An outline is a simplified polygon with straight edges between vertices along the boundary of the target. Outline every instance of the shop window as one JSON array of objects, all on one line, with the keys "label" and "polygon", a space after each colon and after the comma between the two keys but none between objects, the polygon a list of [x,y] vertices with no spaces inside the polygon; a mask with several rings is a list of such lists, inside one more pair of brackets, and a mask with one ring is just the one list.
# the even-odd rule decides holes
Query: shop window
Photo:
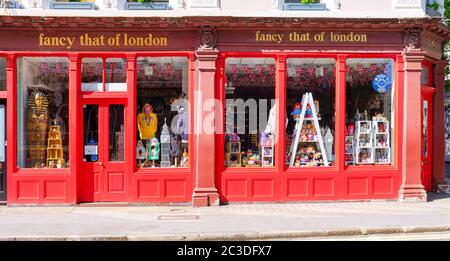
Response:
[{"label": "shop window", "polygon": [[271,58],[227,58],[225,66],[227,83],[225,87],[225,114],[224,121],[225,134],[224,163],[225,167],[274,167],[274,155],[276,116],[275,97],[275,60]]},{"label": "shop window", "polygon": [[87,92],[100,92],[105,91],[110,92],[125,91],[127,90],[126,75],[126,68],[127,62],[125,58],[109,58],[105,59],[99,58],[83,58],[82,61],[81,90]]},{"label": "shop window", "polygon": [[0,57],[0,91],[6,91],[6,59]]},{"label": "shop window", "polygon": [[394,105],[394,67],[392,59],[370,59],[347,59],[346,90],[346,125],[345,148],[345,159],[346,165],[364,165],[383,164],[388,165],[392,163],[393,155]]},{"label": "shop window", "polygon": [[124,58],[107,58],[106,61],[106,91],[125,91],[127,90],[126,79],[126,70],[127,60]]},{"label": "shop window", "polygon": [[429,72],[429,68],[427,66],[423,66],[421,72],[421,85],[429,85],[429,78],[428,76]]},{"label": "shop window", "polygon": [[336,68],[334,59],[309,58],[294,58],[287,60],[286,106],[287,117],[286,130],[286,164],[290,167],[325,167],[334,165],[335,161],[335,85],[336,79],[335,74]]},{"label": "shop window", "polygon": [[65,168],[69,167],[69,139],[68,96],[68,58],[44,57],[21,57],[17,61],[17,167],[22,168]]},{"label": "shop window", "polygon": [[184,168],[189,166],[189,141],[188,136],[189,132],[188,79],[188,62],[186,57],[139,57],[137,60],[137,107],[138,111],[136,112],[137,134],[136,159],[138,167],[145,168],[157,167],[164,168]]}]

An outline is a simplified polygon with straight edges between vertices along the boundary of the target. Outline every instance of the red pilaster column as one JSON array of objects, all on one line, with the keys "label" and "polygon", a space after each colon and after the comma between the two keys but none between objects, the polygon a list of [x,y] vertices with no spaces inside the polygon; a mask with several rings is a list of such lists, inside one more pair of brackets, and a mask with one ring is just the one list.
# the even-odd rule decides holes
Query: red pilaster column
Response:
[{"label": "red pilaster column", "polygon": [[433,138],[432,181],[432,188],[434,192],[441,193],[447,192],[449,188],[445,175],[445,140],[444,117],[445,113],[444,109],[445,95],[445,68],[449,62],[444,60],[436,63],[434,70],[434,79],[436,90],[434,98],[433,119]]},{"label": "red pilaster column", "polygon": [[127,90],[128,94],[127,113],[127,118],[124,126],[128,126],[125,131],[125,147],[127,151],[125,160],[128,164],[127,165],[127,169],[126,178],[127,182],[126,186],[128,193],[128,200],[134,201],[138,198],[133,188],[133,177],[136,164],[135,157],[136,159],[136,117],[137,105],[136,75],[135,71],[136,67],[136,53],[129,53],[126,55],[127,59]]},{"label": "red pilaster column", "polygon": [[215,182],[215,155],[214,151],[215,145],[215,127],[210,125],[215,116],[215,108],[211,105],[215,98],[215,84],[216,62],[218,55],[218,51],[211,48],[199,48],[196,52],[194,87],[194,102],[193,106],[194,110],[194,146],[195,150],[191,152],[195,154],[195,161],[192,166],[194,171],[194,186],[193,199],[192,203],[194,207],[203,207],[213,205],[219,205],[219,198]]},{"label": "red pilaster column", "polygon": [[13,179],[13,175],[16,168],[16,124],[16,119],[14,116],[16,109],[16,90],[15,86],[16,80],[16,57],[14,53],[8,53],[6,67],[6,76],[7,98],[7,113],[6,117],[7,123],[6,138],[8,144],[6,148],[7,152],[7,179],[7,201],[9,205],[11,200],[17,200],[17,187]]},{"label": "red pilaster column", "polygon": [[402,157],[402,181],[399,192],[399,200],[403,202],[425,202],[427,198],[426,192],[421,182],[421,137],[422,133],[421,110],[421,83],[420,79],[421,71],[421,63],[424,58],[424,52],[414,50],[405,52],[403,54],[405,62],[404,83],[403,112],[403,133],[402,148],[403,152]]},{"label": "red pilaster column", "polygon": [[83,143],[82,131],[80,131],[78,123],[82,121],[81,114],[78,112],[79,108],[79,97],[80,91],[81,63],[79,53],[71,53],[69,56],[70,63],[69,64],[69,131],[69,141],[70,145],[69,152],[69,158],[71,173],[71,178],[70,176],[71,183],[69,187],[70,203],[77,203],[78,185],[80,182],[78,180],[78,174],[80,170],[80,164],[82,160],[82,146],[79,145]]}]

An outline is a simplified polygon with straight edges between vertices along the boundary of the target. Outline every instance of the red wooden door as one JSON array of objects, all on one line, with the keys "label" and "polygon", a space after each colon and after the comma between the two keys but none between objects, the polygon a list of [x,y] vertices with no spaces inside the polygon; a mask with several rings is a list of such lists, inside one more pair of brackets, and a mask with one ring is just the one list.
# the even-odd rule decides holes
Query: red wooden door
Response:
[{"label": "red wooden door", "polygon": [[432,164],[432,143],[433,139],[432,135],[433,109],[433,96],[435,92],[435,88],[423,86],[422,89],[422,97],[421,101],[422,111],[422,174],[421,176],[422,180],[422,184],[425,188],[426,191],[431,191]]},{"label": "red wooden door", "polygon": [[83,155],[81,164],[80,183],[80,202],[123,201],[127,201],[127,182],[125,160],[125,129],[126,123],[125,119],[126,111],[126,106],[125,102],[99,101],[101,102],[89,103],[83,104]]}]

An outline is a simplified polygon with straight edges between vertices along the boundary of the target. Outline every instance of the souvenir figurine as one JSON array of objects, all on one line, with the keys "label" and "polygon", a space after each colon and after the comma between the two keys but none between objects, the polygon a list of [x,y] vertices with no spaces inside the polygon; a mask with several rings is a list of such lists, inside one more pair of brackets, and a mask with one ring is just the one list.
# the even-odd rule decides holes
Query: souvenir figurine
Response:
[{"label": "souvenir figurine", "polygon": [[323,163],[323,158],[321,153],[319,152],[317,152],[314,156],[314,161],[317,163]]},{"label": "souvenir figurine", "polygon": [[312,116],[312,111],[311,106],[308,102],[306,109],[305,116],[305,118],[311,118]]},{"label": "souvenir figurine", "polygon": [[155,167],[155,160],[158,160],[159,158],[160,148],[160,144],[157,138],[153,138],[150,142],[150,146],[148,146],[149,150],[147,152],[147,158],[148,160],[152,160],[152,167]]},{"label": "souvenir figurine", "polygon": [[174,167],[178,167],[178,158],[180,155],[180,140],[178,135],[173,135],[171,139],[170,150],[170,154],[173,158],[174,165],[172,166]]},{"label": "souvenir figurine", "polygon": [[146,156],[146,151],[144,146],[142,140],[139,140],[136,147],[136,159],[141,160],[145,160]]},{"label": "souvenir figurine", "polygon": [[63,167],[63,163],[62,159],[58,159],[56,166],[56,168],[60,169],[61,168]]},{"label": "souvenir figurine", "polygon": [[362,120],[368,121],[369,119],[368,112],[366,109],[364,112],[364,119]]},{"label": "souvenir figurine", "polygon": [[314,100],[315,109],[317,114],[317,117],[320,117],[319,108],[320,110],[319,106],[320,107],[319,105],[319,101],[318,100]]},{"label": "souvenir figurine", "polygon": [[183,167],[187,167],[188,165],[188,154],[186,149],[184,149],[182,155],[180,166]]},{"label": "souvenir figurine", "polygon": [[296,156],[295,163],[295,167],[300,167],[301,163],[300,156]]},{"label": "souvenir figurine", "polygon": [[298,119],[300,118],[301,110],[302,105],[301,104],[297,102],[298,103],[295,103],[293,107],[293,111],[291,112],[291,116],[292,115],[294,119]]}]

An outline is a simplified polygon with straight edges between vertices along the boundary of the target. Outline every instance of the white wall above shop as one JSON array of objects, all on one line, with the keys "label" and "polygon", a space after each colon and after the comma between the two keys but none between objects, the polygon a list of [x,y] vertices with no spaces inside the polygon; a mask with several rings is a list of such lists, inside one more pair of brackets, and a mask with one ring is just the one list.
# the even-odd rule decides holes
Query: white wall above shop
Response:
[{"label": "white wall above shop", "polygon": [[[426,4],[427,0],[379,0],[375,1],[367,0],[321,0],[320,3],[324,5],[324,10],[286,10],[285,3],[297,3],[300,1],[280,0],[168,0],[164,1],[169,5],[169,10],[125,10],[126,0],[95,0],[94,10],[50,9],[52,0],[8,0],[16,2],[19,8],[0,10],[0,15],[33,16],[88,16],[111,17],[119,16],[124,17],[171,17],[194,16],[223,16],[246,17],[322,17],[371,18],[418,18],[428,16],[426,10]],[[436,1],[443,5],[443,0],[434,0]]]}]

